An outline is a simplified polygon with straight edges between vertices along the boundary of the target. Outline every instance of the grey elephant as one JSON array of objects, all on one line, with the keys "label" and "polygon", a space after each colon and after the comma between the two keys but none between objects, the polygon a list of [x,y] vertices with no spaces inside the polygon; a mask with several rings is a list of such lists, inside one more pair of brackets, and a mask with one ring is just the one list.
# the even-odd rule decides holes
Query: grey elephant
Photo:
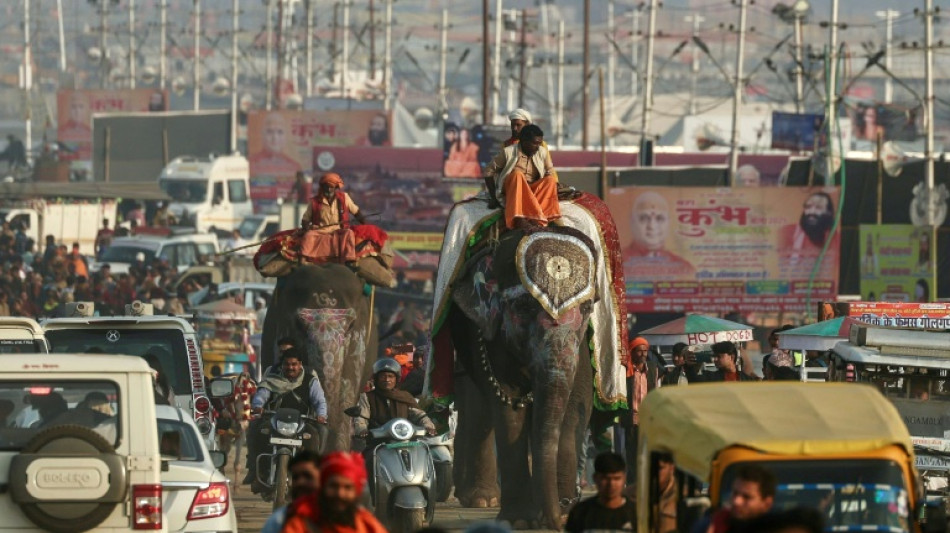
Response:
[{"label": "grey elephant", "polygon": [[344,409],[356,404],[363,385],[369,377],[377,351],[377,333],[364,283],[350,268],[340,264],[302,265],[279,280],[265,318],[262,334],[262,366],[275,363],[276,340],[286,337],[294,338],[298,346],[306,347],[309,360],[306,366],[317,370],[328,404],[328,422],[329,436],[325,451],[350,449],[352,428],[351,419],[343,413]]},{"label": "grey elephant", "polygon": [[597,252],[589,237],[571,228],[554,228],[534,231],[510,231],[501,235],[497,245],[474,253],[457,274],[451,288],[451,302],[445,322],[466,380],[455,397],[460,419],[456,442],[464,446],[458,457],[457,494],[464,504],[491,502],[494,495],[491,469],[484,464],[491,459],[489,435],[494,432],[500,481],[500,519],[514,522],[539,523],[544,527],[559,529],[565,509],[560,504],[576,497],[577,447],[582,442],[592,407],[594,386],[587,328],[597,293],[593,280],[599,267]]}]

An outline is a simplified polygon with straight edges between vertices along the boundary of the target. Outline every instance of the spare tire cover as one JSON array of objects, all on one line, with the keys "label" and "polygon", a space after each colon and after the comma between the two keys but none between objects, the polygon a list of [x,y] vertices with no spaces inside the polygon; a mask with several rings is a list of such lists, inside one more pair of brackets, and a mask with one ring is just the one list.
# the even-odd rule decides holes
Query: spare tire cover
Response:
[{"label": "spare tire cover", "polygon": [[[117,455],[109,442],[90,428],[78,425],[58,425],[43,430],[36,434],[13,460],[10,472],[11,478],[23,479],[24,483],[11,483],[11,497],[29,519],[39,527],[55,533],[78,532],[93,529],[107,519],[128,494],[126,472],[123,458]],[[98,495],[88,501],[77,501],[76,491],[91,485]],[[91,459],[86,463],[95,466],[88,468],[60,468],[56,463],[65,460],[75,465],[83,465],[83,459]],[[44,463],[51,465],[44,469]]]}]

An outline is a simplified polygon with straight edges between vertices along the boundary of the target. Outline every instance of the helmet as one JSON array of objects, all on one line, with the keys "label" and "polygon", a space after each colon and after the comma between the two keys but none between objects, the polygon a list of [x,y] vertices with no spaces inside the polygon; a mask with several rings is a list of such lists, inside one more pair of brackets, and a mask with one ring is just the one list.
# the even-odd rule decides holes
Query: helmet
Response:
[{"label": "helmet", "polygon": [[374,363],[372,373],[374,377],[381,372],[390,372],[396,375],[397,379],[401,374],[401,367],[398,362],[391,358],[381,358]]}]

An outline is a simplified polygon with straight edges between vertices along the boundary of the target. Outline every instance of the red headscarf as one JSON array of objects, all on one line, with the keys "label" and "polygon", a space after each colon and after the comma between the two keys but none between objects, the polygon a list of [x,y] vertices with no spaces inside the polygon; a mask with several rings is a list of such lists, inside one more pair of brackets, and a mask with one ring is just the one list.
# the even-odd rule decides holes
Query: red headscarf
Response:
[{"label": "red headscarf", "polygon": [[334,187],[343,188],[344,183],[340,175],[332,172],[325,173],[320,179],[319,182],[320,185],[325,185],[329,187]]},{"label": "red headscarf", "polygon": [[367,474],[363,457],[359,453],[339,452],[332,452],[324,457],[320,465],[321,486],[326,485],[330,477],[337,476],[342,476],[351,480],[357,488],[358,494],[362,492],[364,486],[367,479]]}]

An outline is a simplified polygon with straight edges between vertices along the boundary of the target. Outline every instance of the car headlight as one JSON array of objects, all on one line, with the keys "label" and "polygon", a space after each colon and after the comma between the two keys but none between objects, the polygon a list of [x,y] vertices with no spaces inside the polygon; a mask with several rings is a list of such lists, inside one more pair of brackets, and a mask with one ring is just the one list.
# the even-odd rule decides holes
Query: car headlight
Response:
[{"label": "car headlight", "polygon": [[406,420],[398,420],[393,423],[390,429],[390,432],[393,438],[400,441],[404,441],[410,439],[414,433],[414,429],[411,423]]},{"label": "car headlight", "polygon": [[292,422],[276,421],[275,427],[276,431],[282,435],[287,436],[295,436],[298,424],[296,422]]}]

